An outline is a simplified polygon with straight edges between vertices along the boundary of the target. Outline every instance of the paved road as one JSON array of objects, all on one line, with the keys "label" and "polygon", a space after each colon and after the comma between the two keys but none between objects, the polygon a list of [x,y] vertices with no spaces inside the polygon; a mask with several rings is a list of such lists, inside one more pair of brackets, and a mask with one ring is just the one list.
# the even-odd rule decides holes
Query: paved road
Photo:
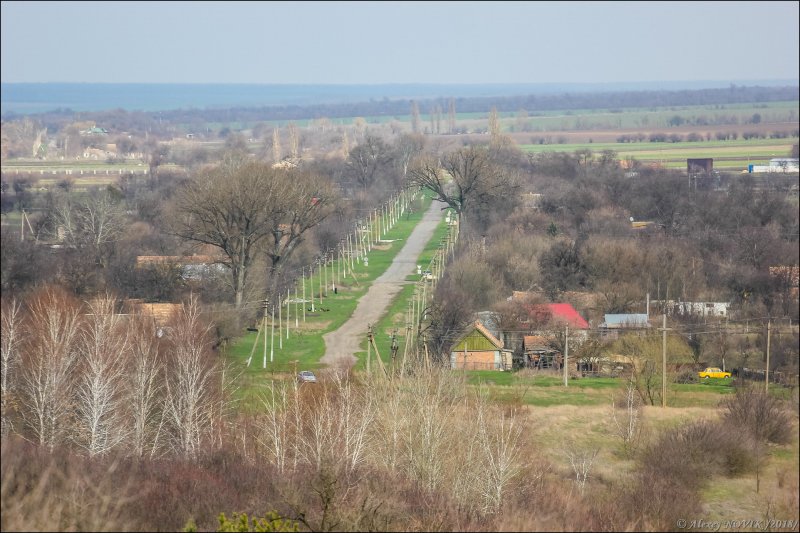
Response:
[{"label": "paved road", "polygon": [[434,201],[416,226],[388,269],[374,282],[359,302],[352,316],[340,328],[324,335],[325,355],[321,358],[321,362],[333,366],[345,364],[351,366],[358,360],[353,354],[360,351],[360,344],[366,338],[368,324],[376,322],[385,312],[402,287],[406,283],[405,278],[416,271],[417,259],[432,236],[436,226],[442,219],[441,203]]}]

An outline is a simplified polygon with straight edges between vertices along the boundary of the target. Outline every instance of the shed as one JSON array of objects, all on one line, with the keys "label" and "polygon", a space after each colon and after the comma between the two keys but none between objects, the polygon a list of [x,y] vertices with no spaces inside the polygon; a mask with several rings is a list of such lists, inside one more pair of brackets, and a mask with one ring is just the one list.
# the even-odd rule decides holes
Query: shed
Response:
[{"label": "shed", "polygon": [[562,362],[561,353],[550,346],[549,340],[543,336],[539,335],[526,335],[523,339],[524,365],[528,367],[541,369],[550,368],[559,368]]}]

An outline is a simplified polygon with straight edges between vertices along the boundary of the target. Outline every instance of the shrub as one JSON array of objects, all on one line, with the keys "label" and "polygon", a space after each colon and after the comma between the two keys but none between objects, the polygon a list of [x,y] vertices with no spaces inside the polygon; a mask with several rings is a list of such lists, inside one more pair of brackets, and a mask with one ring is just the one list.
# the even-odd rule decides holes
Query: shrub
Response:
[{"label": "shrub", "polygon": [[696,371],[691,370],[684,370],[675,376],[675,382],[681,384],[690,384],[699,382],[699,378]]},{"label": "shrub", "polygon": [[785,444],[791,442],[793,435],[793,421],[789,412],[785,409],[782,401],[753,387],[745,387],[737,390],[736,394],[724,399],[721,405],[723,412],[723,420],[732,427],[746,430],[757,439],[779,444]]}]

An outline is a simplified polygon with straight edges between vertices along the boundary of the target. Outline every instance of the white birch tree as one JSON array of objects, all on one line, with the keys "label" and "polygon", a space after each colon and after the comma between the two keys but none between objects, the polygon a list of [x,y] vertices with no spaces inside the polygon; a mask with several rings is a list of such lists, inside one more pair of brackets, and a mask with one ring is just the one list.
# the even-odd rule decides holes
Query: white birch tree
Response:
[{"label": "white birch tree", "polygon": [[88,303],[87,325],[82,332],[79,344],[81,355],[81,371],[77,379],[76,406],[78,432],[75,438],[78,444],[87,451],[90,457],[106,453],[121,443],[126,438],[126,417],[123,387],[124,368],[123,361],[128,355],[129,341],[122,315],[115,313],[115,300],[107,295]]},{"label": "white birch tree", "polygon": [[6,436],[13,427],[9,417],[10,406],[17,388],[18,370],[20,354],[20,346],[22,341],[21,306],[15,299],[7,303],[3,302],[0,320],[0,359],[2,375],[2,396],[0,400],[0,413],[2,417],[0,421],[0,435]]},{"label": "white birch tree", "polygon": [[30,306],[30,328],[28,332],[30,340],[23,357],[22,380],[23,393],[21,397],[23,419],[38,443],[51,449],[62,440],[71,423],[70,418],[72,402],[73,373],[78,357],[78,349],[80,316],[78,306],[69,301],[62,292],[52,289],[48,289],[33,297]]}]

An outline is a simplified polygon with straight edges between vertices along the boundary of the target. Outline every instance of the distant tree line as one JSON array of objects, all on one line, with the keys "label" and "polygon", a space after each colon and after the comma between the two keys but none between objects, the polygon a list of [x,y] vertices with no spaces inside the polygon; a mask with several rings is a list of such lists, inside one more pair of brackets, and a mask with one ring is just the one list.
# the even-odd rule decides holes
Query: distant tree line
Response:
[{"label": "distant tree line", "polygon": [[[460,113],[486,112],[493,107],[499,112],[516,112],[521,108],[531,113],[558,110],[595,109],[617,109],[627,107],[660,107],[698,105],[724,105],[755,102],[761,103],[798,100],[798,86],[772,87],[748,87],[732,85],[728,88],[673,91],[632,91],[585,93],[534,94],[503,97],[463,97],[413,100],[422,112],[432,113],[453,107]],[[412,108],[412,99],[384,99],[357,103],[247,107],[235,107],[220,109],[180,109],[160,112],[126,111],[119,109],[95,112],[74,112],[66,108],[31,116],[51,131],[60,129],[61,125],[77,121],[95,121],[110,129],[121,131],[149,130],[154,133],[168,128],[170,124],[195,124],[199,126],[211,122],[220,123],[317,119],[321,117],[344,118],[359,116],[407,116]],[[3,115],[4,122],[20,118],[11,112]]]}]

